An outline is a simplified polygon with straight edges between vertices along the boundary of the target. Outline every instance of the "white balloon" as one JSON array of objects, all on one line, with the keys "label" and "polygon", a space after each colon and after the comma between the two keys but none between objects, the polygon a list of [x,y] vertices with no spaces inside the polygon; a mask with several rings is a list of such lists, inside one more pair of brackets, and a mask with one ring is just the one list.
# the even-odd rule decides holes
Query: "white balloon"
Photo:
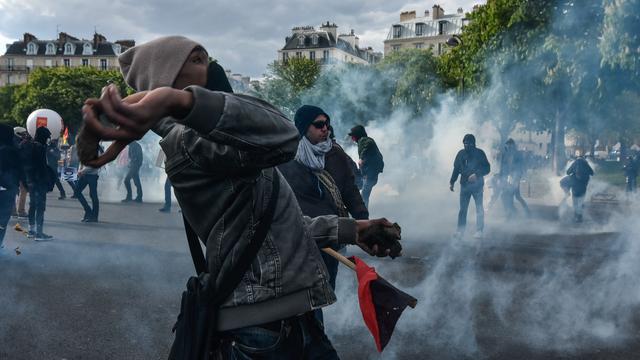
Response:
[{"label": "white balloon", "polygon": [[28,117],[26,125],[28,133],[34,138],[37,127],[46,126],[50,131],[52,140],[59,138],[62,130],[63,130],[63,124],[62,119],[60,115],[54,111],[49,109],[39,109],[32,112]]}]

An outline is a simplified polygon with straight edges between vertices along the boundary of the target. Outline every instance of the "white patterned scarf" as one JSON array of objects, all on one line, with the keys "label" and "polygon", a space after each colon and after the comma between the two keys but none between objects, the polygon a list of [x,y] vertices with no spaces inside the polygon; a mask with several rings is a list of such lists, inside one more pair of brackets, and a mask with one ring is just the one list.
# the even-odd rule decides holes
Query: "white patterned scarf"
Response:
[{"label": "white patterned scarf", "polygon": [[332,142],[329,138],[325,141],[314,145],[308,140],[306,136],[303,136],[298,145],[298,149],[295,158],[295,160],[314,171],[320,171],[324,169],[325,161],[325,155],[332,149]]}]

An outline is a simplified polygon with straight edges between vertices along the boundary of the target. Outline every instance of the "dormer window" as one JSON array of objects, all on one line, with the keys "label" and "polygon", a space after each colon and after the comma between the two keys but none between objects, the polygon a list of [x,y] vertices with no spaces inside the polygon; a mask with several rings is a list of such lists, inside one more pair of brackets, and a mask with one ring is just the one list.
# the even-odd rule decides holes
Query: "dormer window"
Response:
[{"label": "dormer window", "polygon": [[64,47],[64,55],[73,55],[75,50],[73,44],[69,43],[66,43]]},{"label": "dormer window", "polygon": [[46,48],[46,55],[55,55],[56,51],[55,45],[52,43],[47,43]]},{"label": "dormer window", "polygon": [[92,47],[90,43],[84,43],[83,48],[83,55],[92,55]]},{"label": "dormer window", "polygon": [[35,43],[31,42],[27,45],[27,55],[36,55],[37,51],[37,47]]},{"label": "dormer window", "polygon": [[299,46],[304,46],[305,44],[305,37],[304,35],[300,35],[298,38]]},{"label": "dormer window", "polygon": [[400,38],[402,35],[402,26],[400,25],[394,25],[393,28],[393,38]]},{"label": "dormer window", "polygon": [[312,44],[314,45],[318,45],[318,41],[319,37],[317,34],[314,34],[312,37]]},{"label": "dormer window", "polygon": [[120,55],[122,48],[121,50],[121,45],[119,44],[114,44],[113,46],[113,50],[115,54],[116,55]]},{"label": "dormer window", "polygon": [[423,36],[425,32],[425,27],[427,26],[423,23],[416,23],[415,28],[415,35],[418,36]]}]

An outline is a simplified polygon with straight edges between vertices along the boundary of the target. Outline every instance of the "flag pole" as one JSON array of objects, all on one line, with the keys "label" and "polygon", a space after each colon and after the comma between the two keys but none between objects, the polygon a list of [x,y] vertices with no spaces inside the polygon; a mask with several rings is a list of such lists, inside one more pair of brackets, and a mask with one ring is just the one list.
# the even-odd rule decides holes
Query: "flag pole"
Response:
[{"label": "flag pole", "polygon": [[331,248],[323,248],[322,251],[323,251],[331,256],[351,269],[355,271],[356,267],[354,263],[344,256]]}]

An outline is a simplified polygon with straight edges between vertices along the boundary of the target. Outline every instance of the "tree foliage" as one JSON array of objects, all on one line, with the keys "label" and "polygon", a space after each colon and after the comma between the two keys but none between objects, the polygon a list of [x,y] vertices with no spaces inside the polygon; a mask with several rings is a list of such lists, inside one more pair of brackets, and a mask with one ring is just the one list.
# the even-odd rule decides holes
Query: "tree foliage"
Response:
[{"label": "tree foliage", "polygon": [[81,109],[85,100],[91,97],[99,97],[102,88],[110,82],[117,84],[123,94],[128,92],[121,74],[117,71],[105,71],[90,67],[78,67],[74,68],[60,67],[52,68],[37,68],[30,75],[27,83],[15,88],[13,93],[11,110],[5,113],[5,118],[14,123],[23,125],[31,112],[40,108],[47,108],[55,111],[60,114],[66,125],[70,127],[73,133],[77,130],[81,122]]}]

